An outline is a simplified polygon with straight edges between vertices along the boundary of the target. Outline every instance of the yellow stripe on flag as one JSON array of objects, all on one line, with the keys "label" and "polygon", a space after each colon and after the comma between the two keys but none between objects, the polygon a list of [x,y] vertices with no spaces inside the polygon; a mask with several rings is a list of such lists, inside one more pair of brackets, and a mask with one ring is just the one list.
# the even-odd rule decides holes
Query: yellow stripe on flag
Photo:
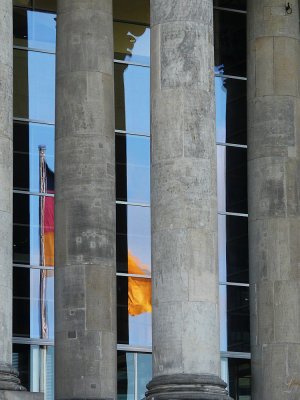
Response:
[{"label": "yellow stripe on flag", "polygon": [[[128,311],[129,315],[134,316],[147,312],[152,312],[152,300],[151,283],[151,279],[144,278],[128,277]],[[147,265],[143,265],[140,260],[136,257],[129,251],[128,254],[128,273],[132,274],[145,275],[150,273]]]}]

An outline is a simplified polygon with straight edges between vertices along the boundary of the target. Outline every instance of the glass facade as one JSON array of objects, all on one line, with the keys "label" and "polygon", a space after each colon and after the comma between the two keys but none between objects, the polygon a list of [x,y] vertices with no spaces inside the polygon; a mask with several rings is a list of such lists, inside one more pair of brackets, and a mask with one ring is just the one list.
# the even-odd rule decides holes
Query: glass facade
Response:
[{"label": "glass facade", "polygon": [[52,0],[37,1],[14,1],[14,132],[14,171],[13,184],[14,188],[13,205],[13,366],[19,370],[22,383],[28,390],[35,392],[45,392],[45,399],[50,400],[54,399],[54,283],[53,258],[47,257],[43,250],[46,243],[45,230],[53,239],[54,219],[44,220],[40,209],[53,206],[54,188],[43,184],[41,167],[44,161],[53,175],[54,171],[55,66],[56,4]]},{"label": "glass facade", "polygon": [[[55,171],[54,158],[55,50],[56,2],[52,0],[14,0],[14,203],[13,260],[14,272],[13,309],[13,363],[20,372],[23,385],[32,391],[45,391],[47,400],[54,398],[54,294],[53,260],[45,252],[47,235],[54,231],[53,218],[43,219],[41,209],[51,209],[55,189],[49,183]],[[118,347],[118,400],[138,400],[144,397],[145,387],[151,376],[151,239],[150,216],[150,14],[148,0],[114,0],[115,128],[116,132],[117,295]],[[246,2],[241,0],[221,1],[216,0],[214,13],[215,41],[216,134],[217,149],[220,297],[221,355],[222,377],[229,385],[230,393],[234,399],[247,400],[251,399],[250,384],[251,380],[249,342],[249,294],[247,216],[247,141],[246,116]],[[46,169],[47,181],[43,180],[43,165]]]},{"label": "glass facade", "polygon": [[247,120],[246,57],[246,1],[236,0],[214,0],[214,18],[215,70],[217,165],[218,209],[218,240],[220,293],[220,348],[222,357],[221,364],[222,377],[228,384],[229,392],[233,399],[242,400],[251,400],[250,330],[249,293],[248,242],[247,169]]}]

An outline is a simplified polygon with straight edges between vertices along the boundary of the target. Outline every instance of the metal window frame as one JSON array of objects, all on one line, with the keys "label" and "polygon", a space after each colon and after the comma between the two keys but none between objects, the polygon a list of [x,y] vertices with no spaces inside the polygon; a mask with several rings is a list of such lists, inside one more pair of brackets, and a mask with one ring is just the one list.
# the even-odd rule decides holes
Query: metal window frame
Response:
[{"label": "metal window frame", "polygon": [[55,122],[48,121],[44,120],[37,120],[29,118],[17,117],[13,117],[13,122],[17,122],[26,123],[31,124],[29,123],[37,124],[53,126],[55,127]]},{"label": "metal window frame", "polygon": [[235,9],[229,8],[227,7],[213,6],[213,9],[216,10],[224,11],[228,12],[232,12],[242,14],[247,14],[247,10]]}]

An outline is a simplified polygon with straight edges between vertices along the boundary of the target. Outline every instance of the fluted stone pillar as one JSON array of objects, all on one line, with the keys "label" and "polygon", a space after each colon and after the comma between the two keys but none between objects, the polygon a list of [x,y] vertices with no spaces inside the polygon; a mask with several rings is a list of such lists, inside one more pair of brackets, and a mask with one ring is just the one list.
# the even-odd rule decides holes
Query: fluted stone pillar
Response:
[{"label": "fluted stone pillar", "polygon": [[55,377],[56,399],[116,399],[116,315],[115,250],[115,168],[113,58],[112,0],[58,0],[57,35],[56,92],[56,120],[55,233],[55,342]]},{"label": "fluted stone pillar", "polygon": [[12,98],[13,84],[12,71],[13,73],[13,60],[12,53],[13,45],[12,41],[13,37],[12,26],[12,2],[9,0],[4,0],[0,2],[0,35],[1,39],[0,54],[0,161],[0,243],[1,241],[0,250],[0,392],[3,390],[25,390],[20,385],[17,372],[13,370],[11,365],[12,361],[12,194],[13,184],[12,180],[13,164],[13,148],[12,144],[13,136],[12,130],[13,118],[13,102]]},{"label": "fluted stone pillar", "polygon": [[291,10],[285,11],[285,1],[273,0],[250,0],[248,4],[248,139],[249,147],[248,153],[249,233],[251,313],[252,389],[252,400],[294,400],[300,397],[299,377],[300,373],[300,112],[299,89],[300,58],[299,39],[299,13],[297,1],[290,1]]},{"label": "fluted stone pillar", "polygon": [[213,0],[151,0],[151,123],[152,145],[151,178],[153,295],[153,379],[148,385],[147,398],[152,400],[169,399],[229,399],[223,381],[219,378],[220,370],[218,293],[216,167],[214,82],[213,73]]}]

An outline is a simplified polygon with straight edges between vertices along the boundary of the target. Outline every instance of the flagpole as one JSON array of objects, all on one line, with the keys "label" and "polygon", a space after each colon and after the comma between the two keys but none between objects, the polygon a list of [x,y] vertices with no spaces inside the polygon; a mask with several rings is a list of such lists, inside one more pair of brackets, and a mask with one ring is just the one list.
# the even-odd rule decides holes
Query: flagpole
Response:
[{"label": "flagpole", "polygon": [[[40,271],[40,319],[41,327],[40,325],[41,337],[42,339],[46,339],[48,336],[46,308],[45,293],[46,295],[46,272],[43,268]],[[40,260],[41,266],[45,266],[44,227],[45,198],[46,197],[40,194]],[[40,182],[40,193],[46,193],[47,187],[47,182],[45,160],[46,146],[40,144],[39,149],[39,160]],[[46,356],[47,346],[41,346],[40,374],[40,391],[45,393],[46,367]]]}]

